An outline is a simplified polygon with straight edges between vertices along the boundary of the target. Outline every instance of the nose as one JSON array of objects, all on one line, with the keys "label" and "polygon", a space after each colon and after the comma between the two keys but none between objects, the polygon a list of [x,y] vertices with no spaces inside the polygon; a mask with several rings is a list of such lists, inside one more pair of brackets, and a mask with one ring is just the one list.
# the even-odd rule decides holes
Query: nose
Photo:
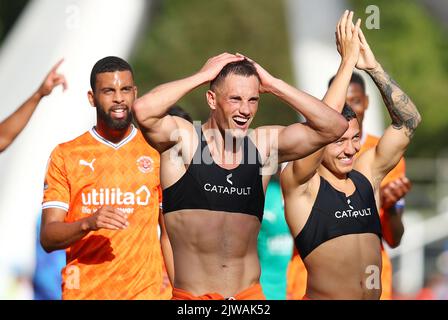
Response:
[{"label": "nose", "polygon": [[351,140],[347,140],[346,143],[344,151],[345,154],[348,155],[352,156],[352,155],[356,154],[357,150],[356,146],[354,144]]},{"label": "nose", "polygon": [[250,114],[250,109],[249,102],[242,102],[240,105],[239,111],[240,113],[241,114],[245,116],[249,116]]},{"label": "nose", "polygon": [[122,94],[120,90],[117,90],[114,95],[114,103],[120,104],[120,103],[124,102],[124,99]]}]

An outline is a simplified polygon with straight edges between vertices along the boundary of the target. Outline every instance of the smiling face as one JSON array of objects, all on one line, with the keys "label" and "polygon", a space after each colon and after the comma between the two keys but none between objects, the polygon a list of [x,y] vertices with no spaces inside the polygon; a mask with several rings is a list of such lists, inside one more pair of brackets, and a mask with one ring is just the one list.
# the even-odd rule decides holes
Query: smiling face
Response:
[{"label": "smiling face", "polygon": [[258,109],[259,97],[259,88],[260,84],[257,76],[246,76],[233,74],[229,74],[217,87],[214,91],[210,90],[207,93],[207,100],[209,105],[212,110],[212,117],[216,122],[220,131],[228,131],[234,137],[242,137],[246,135],[252,121]]},{"label": "smiling face", "polygon": [[361,146],[360,141],[360,127],[357,119],[355,118],[349,121],[349,128],[339,140],[326,146],[324,152],[322,162],[323,165],[336,176],[344,176],[353,169],[353,167],[355,156],[359,151]]},{"label": "smiling face", "polygon": [[123,130],[128,128],[132,120],[132,116],[131,109],[137,95],[137,89],[134,84],[132,73],[129,71],[117,71],[111,72],[98,73],[96,76],[95,91],[90,91],[88,95],[91,105],[97,108],[97,121],[101,122],[111,129],[118,130]]}]

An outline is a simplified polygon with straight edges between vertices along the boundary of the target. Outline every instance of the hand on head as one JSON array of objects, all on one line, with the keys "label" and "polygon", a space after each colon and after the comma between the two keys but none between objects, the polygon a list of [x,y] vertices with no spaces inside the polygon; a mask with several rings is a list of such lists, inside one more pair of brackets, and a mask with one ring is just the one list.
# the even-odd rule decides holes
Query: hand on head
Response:
[{"label": "hand on head", "polygon": [[244,57],[235,55],[234,54],[230,54],[226,52],[219,55],[211,58],[207,60],[207,61],[198,73],[205,74],[207,81],[211,81],[216,78],[223,68],[228,64],[233,62],[240,61],[244,60]]},{"label": "hand on head", "polygon": [[262,67],[260,65],[250,58],[242,54],[238,53],[235,55],[243,58],[252,63],[255,67],[260,79],[260,90],[259,88],[260,93],[267,93],[272,92],[273,82],[277,79],[274,77]]}]

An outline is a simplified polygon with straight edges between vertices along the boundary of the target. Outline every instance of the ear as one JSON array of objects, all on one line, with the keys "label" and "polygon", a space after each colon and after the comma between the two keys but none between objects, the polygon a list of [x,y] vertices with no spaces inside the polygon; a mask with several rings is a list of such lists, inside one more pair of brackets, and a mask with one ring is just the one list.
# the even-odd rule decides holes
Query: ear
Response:
[{"label": "ear", "polygon": [[138,90],[137,86],[134,86],[134,90],[135,98],[134,96],[135,100],[138,98]]},{"label": "ear", "polygon": [[88,91],[88,94],[87,94],[89,102],[93,108],[94,106],[95,108],[94,95],[93,91]]},{"label": "ear", "polygon": [[212,110],[216,110],[217,104],[217,98],[216,93],[211,90],[208,90],[206,94],[206,96],[207,102],[210,107]]}]

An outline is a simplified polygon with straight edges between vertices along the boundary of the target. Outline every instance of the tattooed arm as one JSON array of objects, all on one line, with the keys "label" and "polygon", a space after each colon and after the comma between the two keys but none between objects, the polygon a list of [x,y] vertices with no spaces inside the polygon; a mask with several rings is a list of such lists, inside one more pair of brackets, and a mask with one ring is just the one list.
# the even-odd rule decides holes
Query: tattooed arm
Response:
[{"label": "tattooed arm", "polygon": [[369,74],[380,91],[393,123],[386,129],[376,148],[371,151],[365,158],[371,157],[368,161],[370,165],[372,177],[379,183],[384,177],[398,162],[405,152],[418,125],[421,121],[421,117],[415,105],[409,97],[390,76],[386,73],[382,67],[376,60],[361,30],[359,32],[361,44],[360,58],[357,65],[357,68],[364,70]]}]

